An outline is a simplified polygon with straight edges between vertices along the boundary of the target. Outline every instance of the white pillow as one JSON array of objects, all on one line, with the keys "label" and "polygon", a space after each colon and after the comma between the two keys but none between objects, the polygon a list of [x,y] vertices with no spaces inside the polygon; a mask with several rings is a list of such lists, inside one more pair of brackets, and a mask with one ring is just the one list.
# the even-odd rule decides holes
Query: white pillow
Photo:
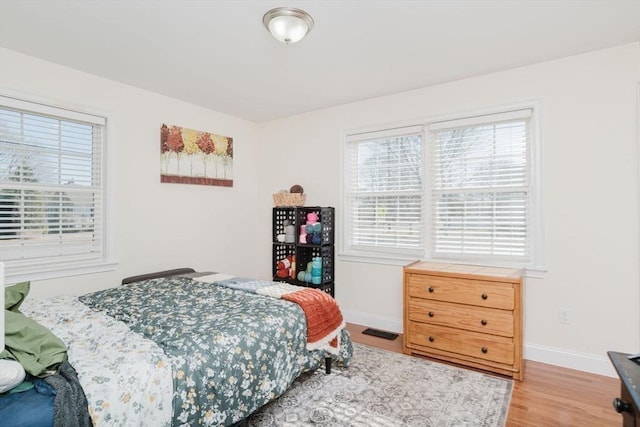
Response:
[{"label": "white pillow", "polygon": [[19,362],[8,359],[0,359],[0,394],[10,390],[21,383],[22,383],[25,377],[25,370]]}]

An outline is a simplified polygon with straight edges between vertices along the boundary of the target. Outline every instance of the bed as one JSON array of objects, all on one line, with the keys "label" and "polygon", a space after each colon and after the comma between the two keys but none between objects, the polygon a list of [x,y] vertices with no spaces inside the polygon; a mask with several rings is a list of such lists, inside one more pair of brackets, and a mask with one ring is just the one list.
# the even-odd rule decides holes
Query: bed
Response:
[{"label": "bed", "polygon": [[178,269],[127,278],[117,287],[76,297],[62,296],[44,300],[26,298],[19,310],[49,329],[67,345],[69,364],[74,368],[85,395],[92,424],[98,426],[232,425],[240,423],[260,407],[281,395],[301,373],[319,368],[327,361],[348,365],[352,351],[352,344],[337,305],[331,297],[318,290],[295,287],[284,283],[255,280],[216,273],[198,273],[190,269]]}]

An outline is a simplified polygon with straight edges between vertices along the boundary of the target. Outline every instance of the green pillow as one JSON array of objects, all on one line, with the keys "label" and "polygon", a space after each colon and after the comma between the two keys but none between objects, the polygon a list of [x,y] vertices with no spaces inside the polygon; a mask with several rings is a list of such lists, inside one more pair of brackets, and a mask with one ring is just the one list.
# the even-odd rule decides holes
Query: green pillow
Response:
[{"label": "green pillow", "polygon": [[0,354],[0,358],[8,358],[18,361],[29,374],[39,377],[47,376],[55,372],[59,364],[67,359],[67,349],[64,343],[48,329],[34,320],[25,316],[21,313],[5,310],[5,350]]},{"label": "green pillow", "polygon": [[0,358],[12,359],[18,361],[29,374],[39,377],[46,376],[54,373],[59,364],[68,359],[66,345],[48,329],[34,320],[23,315],[18,309],[30,291],[30,282],[24,282],[5,288],[5,308],[4,312],[5,320],[5,350],[0,353]]},{"label": "green pillow", "polygon": [[4,308],[15,312],[19,312],[19,308],[22,303],[28,294],[30,290],[30,282],[23,282],[11,286],[5,287],[5,304]]}]

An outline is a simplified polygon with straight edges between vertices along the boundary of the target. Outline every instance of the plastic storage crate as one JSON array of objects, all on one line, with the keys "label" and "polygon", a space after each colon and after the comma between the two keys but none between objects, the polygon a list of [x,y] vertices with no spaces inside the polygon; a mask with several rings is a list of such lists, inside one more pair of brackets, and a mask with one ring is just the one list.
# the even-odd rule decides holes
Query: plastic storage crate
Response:
[{"label": "plastic storage crate", "polygon": [[277,262],[290,256],[296,256],[296,249],[295,245],[291,244],[279,243],[274,243],[272,250],[273,255],[272,260],[272,275],[274,279],[280,281],[283,279],[276,276],[277,268]]},{"label": "plastic storage crate", "polygon": [[320,257],[322,261],[321,282],[323,284],[333,282],[334,278],[334,246],[298,246],[296,253],[296,266],[297,272],[306,270],[308,262],[311,262],[314,257]]},{"label": "plastic storage crate", "polygon": [[301,207],[295,208],[296,222],[296,232],[299,242],[299,235],[300,227],[307,224],[307,214],[314,213],[318,216],[318,222],[322,223],[321,240],[321,245],[330,245],[334,244],[335,226],[335,209],[332,207]]},{"label": "plastic storage crate", "polygon": [[[277,236],[281,234],[285,234],[284,228],[286,220],[290,221],[292,225],[296,226],[296,213],[295,208],[291,207],[273,207],[272,226],[272,242],[277,242]],[[295,231],[296,243],[298,242],[299,236],[298,238],[299,229]]]}]

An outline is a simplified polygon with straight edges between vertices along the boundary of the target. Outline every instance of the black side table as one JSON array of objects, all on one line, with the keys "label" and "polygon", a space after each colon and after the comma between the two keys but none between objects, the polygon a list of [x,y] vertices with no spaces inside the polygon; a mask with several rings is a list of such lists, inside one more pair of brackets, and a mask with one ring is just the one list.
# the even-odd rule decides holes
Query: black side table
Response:
[{"label": "black side table", "polygon": [[621,395],[613,400],[613,408],[623,416],[623,427],[640,427],[640,359],[635,359],[639,362],[637,362],[628,358],[629,354],[610,351],[607,353],[621,381]]}]

